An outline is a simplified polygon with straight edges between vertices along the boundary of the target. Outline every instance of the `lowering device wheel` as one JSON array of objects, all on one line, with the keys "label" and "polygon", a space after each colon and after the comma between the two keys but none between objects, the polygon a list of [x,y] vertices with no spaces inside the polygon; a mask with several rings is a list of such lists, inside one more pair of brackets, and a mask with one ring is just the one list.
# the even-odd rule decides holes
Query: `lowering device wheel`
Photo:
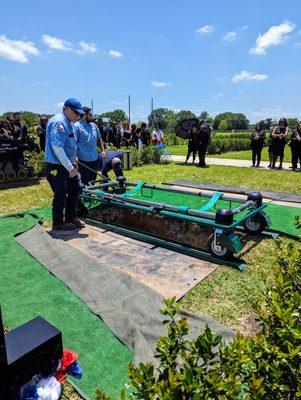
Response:
[{"label": "lowering device wheel", "polygon": [[246,232],[250,234],[256,235],[261,233],[265,228],[267,226],[266,219],[260,214],[255,214],[255,215],[245,220],[243,225]]},{"label": "lowering device wheel", "polygon": [[232,251],[226,247],[221,246],[217,245],[215,239],[215,235],[213,234],[209,236],[207,243],[207,248],[211,255],[217,258],[228,260],[233,258],[233,251]]}]

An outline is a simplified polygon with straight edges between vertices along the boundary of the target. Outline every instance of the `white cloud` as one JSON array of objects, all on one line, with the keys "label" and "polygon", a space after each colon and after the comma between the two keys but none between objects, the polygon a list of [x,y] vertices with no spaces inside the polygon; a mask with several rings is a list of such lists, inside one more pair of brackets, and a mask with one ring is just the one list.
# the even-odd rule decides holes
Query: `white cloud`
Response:
[{"label": "white cloud", "polygon": [[223,97],[224,95],[224,93],[218,93],[213,96],[215,98]]},{"label": "white cloud", "polygon": [[113,58],[120,58],[124,55],[119,51],[115,50],[110,50],[108,53],[109,56]]},{"label": "white cloud", "polygon": [[259,81],[263,81],[267,79],[269,77],[265,74],[256,74],[243,70],[243,71],[233,77],[232,80],[233,83],[237,83],[243,81],[248,81],[252,80]]},{"label": "white cloud", "polygon": [[206,35],[210,34],[214,31],[214,27],[211,25],[206,25],[196,30],[195,33],[202,34],[202,35]]},{"label": "white cloud", "polygon": [[231,42],[235,41],[237,37],[237,33],[234,31],[230,32],[229,32],[223,37],[222,41]]},{"label": "white cloud", "polygon": [[42,37],[43,42],[50,48],[55,50],[66,51],[72,51],[74,50],[72,44],[69,42],[65,40],[52,36],[44,34]]},{"label": "white cloud", "polygon": [[171,85],[170,83],[161,81],[152,81],[151,84],[151,86],[159,88],[168,87],[172,86]]},{"label": "white cloud", "polygon": [[96,44],[92,42],[88,42],[82,41],[78,43],[78,44],[80,48],[81,49],[77,50],[77,53],[81,55],[94,53],[97,52],[98,49]]},{"label": "white cloud", "polygon": [[248,27],[250,26],[246,25],[244,26],[239,29],[244,30],[248,29]]},{"label": "white cloud", "polygon": [[28,55],[39,55],[39,50],[36,48],[34,43],[29,41],[15,40],[10,39],[5,35],[0,35],[0,57],[2,57],[14,61],[22,63],[27,63],[29,60]]},{"label": "white cloud", "polygon": [[251,48],[250,51],[251,53],[259,55],[264,55],[269,47],[276,46],[284,42],[288,38],[288,34],[292,32],[295,28],[295,24],[288,22],[283,22],[282,24],[278,25],[271,26],[265,33],[259,35],[257,38],[255,47]]},{"label": "white cloud", "polygon": [[55,105],[59,108],[62,108],[64,106],[64,102],[60,102]]}]

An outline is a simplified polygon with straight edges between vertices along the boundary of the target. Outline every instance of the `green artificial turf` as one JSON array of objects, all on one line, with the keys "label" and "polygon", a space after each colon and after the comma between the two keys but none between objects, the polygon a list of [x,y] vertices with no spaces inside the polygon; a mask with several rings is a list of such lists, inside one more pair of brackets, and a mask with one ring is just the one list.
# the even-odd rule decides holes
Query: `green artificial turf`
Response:
[{"label": "green artificial turf", "polygon": [[[13,238],[16,233],[29,229],[36,221],[31,215],[26,213],[22,215],[14,215],[0,218],[0,251],[1,255],[0,272],[0,299],[5,325],[14,328],[39,315],[43,317],[62,331],[64,348],[72,349],[80,355],[80,363],[83,369],[83,377],[81,381],[75,381],[79,388],[88,396],[95,399],[95,388],[100,387],[112,395],[116,395],[127,381],[127,364],[132,360],[132,354],[113,334],[100,318],[91,313],[85,304],[68,289],[66,285],[59,280],[24,250]],[[44,216],[48,218],[50,214],[50,208],[34,210],[39,217]]]},{"label": "green artificial turf", "polygon": [[[209,200],[209,198],[202,198],[197,196],[186,194],[173,193],[159,190],[143,189],[143,192],[138,192],[133,196],[147,201],[148,200],[156,202],[162,202],[177,206],[184,206],[196,209],[199,209],[205,205]],[[275,230],[293,235],[298,236],[299,232],[295,225],[295,216],[301,216],[301,207],[283,206],[269,202],[265,210],[271,218],[272,225],[271,228]],[[214,213],[216,208],[229,207],[229,201],[219,201],[216,204],[215,209],[207,210]],[[242,204],[240,203],[236,203],[232,202],[232,209]],[[239,215],[246,215],[246,212]]]}]

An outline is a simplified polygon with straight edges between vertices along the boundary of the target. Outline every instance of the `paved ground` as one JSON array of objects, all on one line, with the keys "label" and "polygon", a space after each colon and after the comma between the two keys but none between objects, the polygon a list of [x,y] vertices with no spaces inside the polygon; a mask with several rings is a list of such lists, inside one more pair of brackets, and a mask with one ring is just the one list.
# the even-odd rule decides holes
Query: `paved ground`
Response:
[{"label": "paved ground", "polygon": [[[208,156],[206,158],[206,163],[209,165],[223,165],[241,167],[251,167],[251,161],[249,160],[225,159],[227,158],[212,158]],[[184,162],[186,158],[185,156],[176,155],[172,155],[171,157],[173,161]],[[268,164],[270,163],[266,161],[262,161],[261,163],[261,167],[259,168],[267,168]],[[289,169],[290,163],[283,163],[283,168],[285,169]],[[189,162],[190,164],[191,162],[191,158]]]}]

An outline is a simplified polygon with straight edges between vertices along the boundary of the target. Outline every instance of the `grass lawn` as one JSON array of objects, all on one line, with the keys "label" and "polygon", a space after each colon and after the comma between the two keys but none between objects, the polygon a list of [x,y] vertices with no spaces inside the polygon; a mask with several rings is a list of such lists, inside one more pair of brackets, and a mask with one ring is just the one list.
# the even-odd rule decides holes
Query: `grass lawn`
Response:
[{"label": "grass lawn", "polygon": [[[209,315],[235,329],[249,334],[252,330],[252,308],[268,281],[273,278],[274,249],[275,243],[271,240],[264,240],[248,254],[247,259],[249,267],[246,271],[242,273],[228,267],[221,267],[208,278],[193,289],[180,302],[188,309],[202,314]],[[212,183],[221,183],[231,185],[261,189],[269,189],[292,192],[298,191],[296,179],[300,181],[300,177],[288,171],[255,170],[248,168],[213,166],[207,169],[199,169],[191,165],[182,165],[171,163],[166,165],[151,165],[135,168],[131,171],[126,171],[127,178],[132,181],[144,180],[146,182],[158,183],[178,178],[188,179],[194,181]],[[52,194],[47,182],[43,179],[39,185],[0,191],[0,215],[8,214],[43,206],[51,203]]]},{"label": "grass lawn", "polygon": [[[224,166],[210,166],[210,168],[202,169],[192,165],[170,163],[161,165],[148,165],[124,172],[128,180],[135,181],[143,180],[149,183],[159,183],[170,180],[179,179],[185,179],[198,182],[221,184],[258,189],[271,189],[277,191],[296,192],[300,192],[301,182],[301,176],[290,171],[269,170]],[[0,190],[0,215],[4,215],[51,204],[52,193],[46,180],[42,179],[40,184],[32,186],[20,188],[4,190]]]},{"label": "grass lawn", "polygon": [[[251,150],[246,150],[244,151],[231,152],[220,154],[215,154],[207,155],[207,157],[231,159],[251,160],[252,159],[252,155]],[[174,155],[181,155],[186,156],[187,152],[187,146],[183,145],[178,145],[180,146],[168,146],[168,150]],[[291,153],[290,149],[287,145],[285,148],[285,154],[284,161],[287,162],[291,162]],[[265,161],[269,161],[268,154],[268,149],[269,148],[265,147],[262,152],[262,160]]]}]

